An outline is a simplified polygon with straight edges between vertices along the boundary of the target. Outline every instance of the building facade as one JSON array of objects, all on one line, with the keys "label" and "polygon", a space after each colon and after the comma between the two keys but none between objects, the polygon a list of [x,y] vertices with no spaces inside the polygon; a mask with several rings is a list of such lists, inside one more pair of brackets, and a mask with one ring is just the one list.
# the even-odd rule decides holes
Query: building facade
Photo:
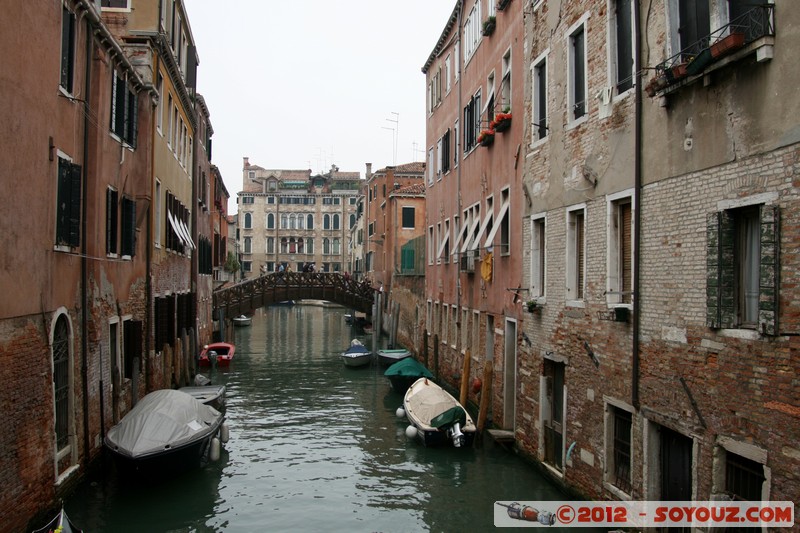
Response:
[{"label": "building facade", "polygon": [[[147,217],[149,212],[151,145],[149,135],[158,94],[102,21],[99,3],[78,0],[62,2],[17,3],[7,6],[1,23],[0,40],[3,50],[27,50],[26,54],[9,54],[2,68],[0,109],[7,125],[0,134],[6,148],[0,156],[6,170],[1,178],[8,197],[0,222],[6,253],[1,276],[5,293],[0,309],[0,323],[6,333],[0,343],[5,388],[0,401],[5,409],[0,448],[0,523],[9,531],[30,530],[29,522],[57,504],[102,449],[103,429],[115,424],[145,390],[143,351],[148,314],[147,297]],[[13,209],[12,194],[24,183],[24,211]],[[36,223],[20,224],[21,217]]]},{"label": "building facade", "polygon": [[[465,357],[470,357],[470,374],[480,380],[487,379],[486,411],[496,426],[512,430],[516,422],[516,382],[517,350],[522,314],[521,296],[523,251],[511,243],[521,242],[524,201],[522,193],[523,152],[520,147],[523,129],[524,46],[522,17],[524,2],[458,1],[423,69],[427,82],[426,252],[425,292],[427,296],[425,321],[431,341],[439,342],[439,373],[449,382],[462,377]],[[472,393],[469,400],[478,402],[478,396]]]},{"label": "building facade", "polygon": [[333,272],[344,272],[350,246],[350,229],[356,225],[358,200],[362,181],[358,172],[341,172],[334,166],[325,174],[312,175],[310,170],[272,170],[250,164],[249,158],[244,157],[242,190],[238,194],[238,236],[243,277],[250,278],[284,269],[300,271],[313,264],[316,271]]}]

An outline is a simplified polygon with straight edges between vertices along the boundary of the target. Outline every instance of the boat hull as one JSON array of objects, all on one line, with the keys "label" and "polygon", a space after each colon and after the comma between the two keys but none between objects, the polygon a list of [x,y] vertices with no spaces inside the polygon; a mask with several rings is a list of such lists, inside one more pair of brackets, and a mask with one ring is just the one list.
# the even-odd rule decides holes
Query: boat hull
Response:
[{"label": "boat hull", "polygon": [[203,367],[209,367],[215,362],[218,366],[228,366],[234,357],[235,351],[235,346],[229,343],[219,342],[206,345],[198,357],[198,366]]},{"label": "boat hull", "polygon": [[203,467],[208,463],[211,439],[219,434],[219,424],[214,432],[202,438],[180,447],[149,456],[143,457],[133,457],[118,453],[108,447],[113,456],[118,469],[126,473],[148,478],[160,478],[189,470]]},{"label": "boat hull", "polygon": [[411,356],[410,351],[403,349],[387,349],[385,350],[377,350],[379,364],[387,367],[401,360]]},{"label": "boat hull", "polygon": [[372,359],[372,353],[351,355],[352,354],[343,353],[341,357],[343,362],[345,366],[350,367],[360,367],[367,366],[371,363]]},{"label": "boat hull", "polygon": [[223,385],[204,385],[202,386],[194,386],[184,387],[177,389],[188,394],[189,394],[202,403],[210,406],[220,411],[224,411],[225,407],[226,397],[225,399],[226,387]]}]

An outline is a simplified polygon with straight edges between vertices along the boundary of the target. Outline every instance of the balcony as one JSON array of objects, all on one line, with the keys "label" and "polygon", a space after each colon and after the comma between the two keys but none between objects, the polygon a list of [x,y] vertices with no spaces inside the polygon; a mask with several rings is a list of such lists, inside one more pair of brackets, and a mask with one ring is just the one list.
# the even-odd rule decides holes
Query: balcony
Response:
[{"label": "balcony", "polygon": [[479,250],[469,250],[461,254],[459,264],[460,268],[458,269],[462,272],[469,273],[474,273],[476,265],[480,263],[479,254]]},{"label": "balcony", "polygon": [[649,97],[666,95],[693,81],[702,75],[716,70],[739,60],[744,57],[755,53],[759,62],[772,59],[772,46],[774,42],[773,4],[766,4],[755,7],[664,61],[655,67],[655,75],[644,88]]}]

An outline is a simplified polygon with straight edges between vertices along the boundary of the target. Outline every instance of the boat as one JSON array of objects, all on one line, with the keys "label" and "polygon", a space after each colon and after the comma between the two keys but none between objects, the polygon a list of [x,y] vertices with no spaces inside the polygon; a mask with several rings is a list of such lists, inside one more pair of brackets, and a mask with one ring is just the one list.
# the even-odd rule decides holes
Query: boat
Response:
[{"label": "boat", "polygon": [[42,528],[34,530],[33,533],[51,533],[57,531],[61,533],[83,533],[83,530],[75,526],[68,517],[63,507],[56,516]]},{"label": "boat", "polygon": [[357,339],[353,339],[349,348],[345,351],[341,353],[341,357],[345,365],[349,367],[357,367],[366,366],[371,364],[373,353],[367,348]]},{"label": "boat", "polygon": [[406,435],[410,438],[417,438],[426,446],[435,446],[449,443],[458,448],[471,446],[476,433],[476,427],[466,409],[451,395],[430,379],[423,377],[414,382],[405,393],[402,410],[398,410],[398,415],[405,414],[410,424],[406,430]]},{"label": "boat", "polygon": [[243,327],[250,326],[252,322],[252,317],[248,317],[245,315],[241,315],[232,319],[234,326],[239,327]]},{"label": "boat", "polygon": [[434,376],[425,366],[412,357],[406,357],[391,365],[384,373],[389,380],[393,389],[400,394],[404,394],[413,383],[419,379],[424,377],[432,379]]},{"label": "boat", "polygon": [[400,349],[382,349],[377,351],[378,359],[379,363],[383,366],[389,366],[401,360],[411,356],[411,351],[402,348]]},{"label": "boat", "polygon": [[212,385],[208,379],[208,383],[200,384],[193,386],[180,387],[178,390],[187,393],[202,403],[210,406],[220,411],[224,411],[226,399],[226,385]]},{"label": "boat", "polygon": [[198,365],[202,367],[210,366],[216,362],[217,366],[228,366],[233,358],[235,351],[235,347],[233,344],[222,342],[218,342],[205,345],[199,356]]},{"label": "boat", "polygon": [[218,460],[222,443],[227,441],[228,431],[224,423],[224,416],[220,411],[202,403],[190,395],[179,390],[163,389],[147,394],[124,416],[120,422],[109,430],[104,440],[105,446],[113,455],[121,469],[148,476],[153,475],[158,476],[204,465],[210,460]]}]

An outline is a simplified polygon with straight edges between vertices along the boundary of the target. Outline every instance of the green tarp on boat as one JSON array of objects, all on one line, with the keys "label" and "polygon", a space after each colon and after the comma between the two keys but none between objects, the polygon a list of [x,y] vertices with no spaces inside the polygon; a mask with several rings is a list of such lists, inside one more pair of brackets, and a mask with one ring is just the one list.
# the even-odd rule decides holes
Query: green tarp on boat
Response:
[{"label": "green tarp on boat", "polygon": [[451,426],[456,423],[460,423],[462,426],[465,425],[467,419],[465,410],[460,406],[455,406],[432,418],[430,425],[439,429]]},{"label": "green tarp on boat", "polygon": [[423,365],[417,361],[412,357],[407,357],[393,364],[385,371],[384,375],[387,377],[398,376],[422,378],[420,377],[434,378],[433,374]]}]

